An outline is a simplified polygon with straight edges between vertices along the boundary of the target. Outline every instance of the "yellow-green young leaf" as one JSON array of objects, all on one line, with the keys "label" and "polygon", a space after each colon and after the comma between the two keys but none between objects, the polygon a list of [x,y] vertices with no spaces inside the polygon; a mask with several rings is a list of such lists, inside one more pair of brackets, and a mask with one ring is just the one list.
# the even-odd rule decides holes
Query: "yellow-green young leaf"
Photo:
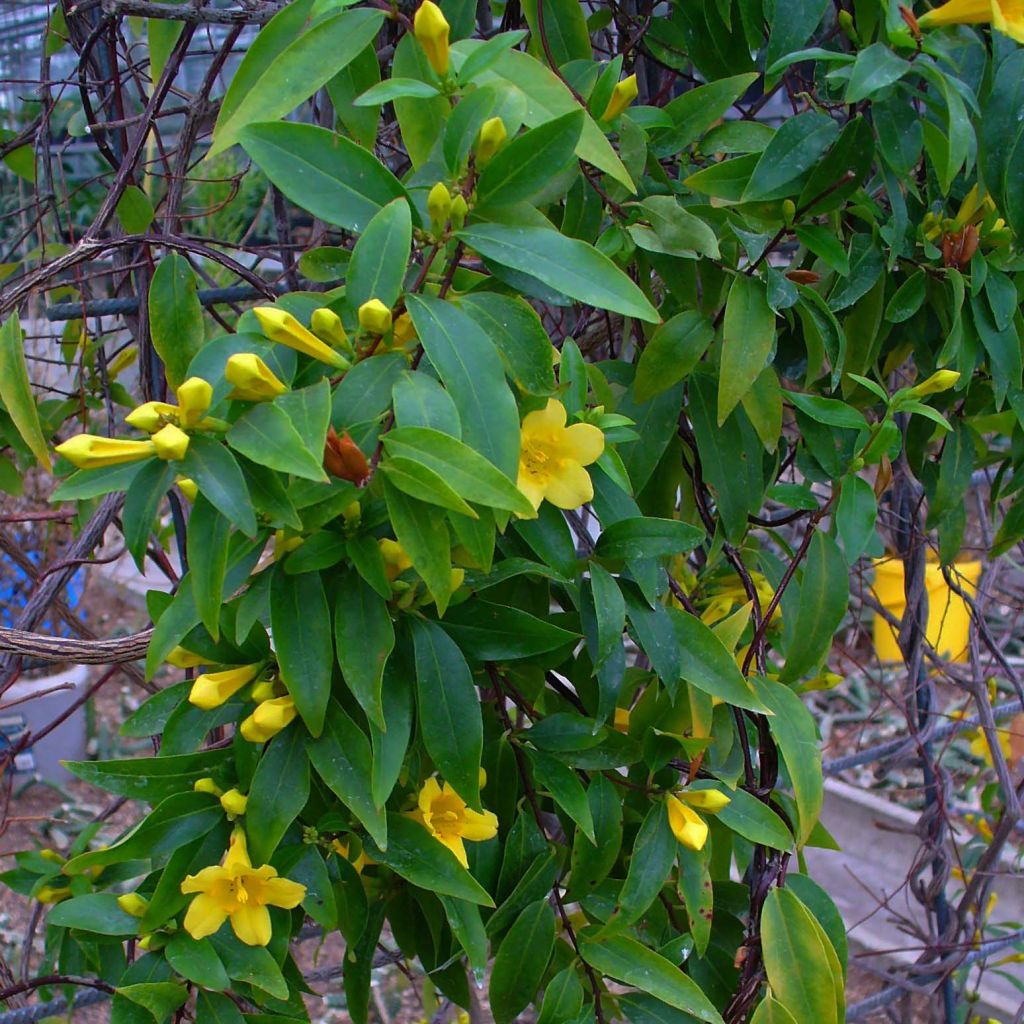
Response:
[{"label": "yellow-green young leaf", "polygon": [[760,279],[744,274],[736,277],[730,290],[726,305],[718,396],[717,417],[720,426],[751,388],[764,369],[773,347],[775,338],[775,314],[768,303],[766,287]]},{"label": "yellow-green young leaf", "polygon": [[168,383],[173,390],[186,379],[189,364],[205,342],[205,333],[202,308],[198,298],[195,275],[187,260],[178,253],[168,253],[159,263],[151,281],[148,302],[150,331],[153,345],[164,364]]},{"label": "yellow-green young leaf", "polygon": [[213,144],[208,155],[215,156],[240,140],[241,130],[256,121],[272,121],[284,116],[310,96],[359,55],[376,34],[384,17],[383,12],[366,8],[341,12],[323,19],[294,39],[295,26],[272,19],[257,38],[269,37],[264,47],[254,54],[255,48],[249,50],[233,80],[227,93],[215,126]]},{"label": "yellow-green young leaf", "polygon": [[823,934],[810,913],[793,894],[783,889],[773,889],[765,901],[762,916],[762,948],[768,981],[774,994],[795,1020],[827,1024],[837,1024],[837,1000],[833,970],[823,944]]},{"label": "yellow-green young leaf", "polygon": [[510,1024],[532,1001],[542,981],[555,941],[555,922],[553,909],[546,899],[537,901],[523,910],[504,938],[496,955],[489,986],[489,1000],[496,1024]]},{"label": "yellow-green young leaf", "polygon": [[768,994],[757,1007],[751,1019],[750,1024],[799,1024],[796,1020],[783,1005]]},{"label": "yellow-green young leaf", "polygon": [[0,328],[0,399],[11,418],[19,434],[42,465],[49,471],[51,467],[50,455],[41,427],[36,404],[32,395],[25,357],[23,334],[17,314],[13,313]]}]

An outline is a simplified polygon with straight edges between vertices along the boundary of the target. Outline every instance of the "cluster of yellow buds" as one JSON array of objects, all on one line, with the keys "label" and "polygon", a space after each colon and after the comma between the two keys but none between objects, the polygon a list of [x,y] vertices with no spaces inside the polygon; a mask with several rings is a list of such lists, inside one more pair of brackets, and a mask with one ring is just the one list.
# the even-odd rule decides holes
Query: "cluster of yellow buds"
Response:
[{"label": "cluster of yellow buds", "polygon": [[229,820],[233,820],[245,814],[247,803],[247,796],[234,787],[226,791],[222,790],[211,777],[204,777],[195,781],[193,785],[194,791],[209,794],[218,798]]},{"label": "cluster of yellow buds", "polygon": [[[347,358],[320,338],[312,331],[301,324],[298,319],[281,307],[274,306],[254,307],[253,312],[259,322],[264,334],[271,340],[339,369],[345,370],[349,368],[350,364]],[[316,321],[319,326],[329,322],[331,329],[340,328],[340,319],[335,322],[321,315]],[[325,310],[328,314],[333,311]],[[342,328],[341,335],[345,336]]]},{"label": "cluster of yellow buds", "polygon": [[[1011,240],[1012,233],[991,197],[976,183],[965,196],[955,217],[950,218],[931,211],[925,214],[921,224],[922,235],[929,241],[937,242],[941,237],[944,256],[956,256],[956,265],[966,265],[981,241],[993,247],[1006,244]],[[954,265],[948,257],[945,265]]]}]

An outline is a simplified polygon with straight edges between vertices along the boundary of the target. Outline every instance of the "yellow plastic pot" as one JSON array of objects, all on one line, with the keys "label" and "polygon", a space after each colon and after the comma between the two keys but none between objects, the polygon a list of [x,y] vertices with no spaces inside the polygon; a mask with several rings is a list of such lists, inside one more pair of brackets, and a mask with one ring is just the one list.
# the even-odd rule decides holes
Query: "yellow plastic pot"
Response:
[{"label": "yellow plastic pot", "polygon": [[[925,582],[928,594],[928,617],[926,638],[939,654],[955,662],[967,662],[969,634],[971,621],[969,608],[963,598],[949,589],[939,564],[928,563],[925,572]],[[903,563],[896,558],[876,559],[874,591],[877,600],[897,619],[901,619],[906,607]],[[873,626],[873,640],[876,653],[881,661],[903,661],[897,639],[899,633],[880,615],[875,614]],[[973,597],[982,567],[979,561],[956,562],[951,568],[956,580],[965,592]]]}]

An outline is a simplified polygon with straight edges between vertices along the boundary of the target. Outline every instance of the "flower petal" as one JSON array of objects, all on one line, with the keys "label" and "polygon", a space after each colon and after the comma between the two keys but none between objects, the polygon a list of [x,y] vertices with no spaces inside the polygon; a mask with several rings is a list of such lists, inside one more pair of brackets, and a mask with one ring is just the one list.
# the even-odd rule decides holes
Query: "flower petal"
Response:
[{"label": "flower petal", "polygon": [[233,831],[230,839],[229,848],[224,860],[224,869],[234,874],[238,873],[239,869],[247,869],[252,867],[247,848],[245,832],[237,826]]},{"label": "flower petal", "polygon": [[306,886],[285,878],[273,878],[263,883],[261,887],[261,895],[264,902],[269,905],[290,909],[298,906],[304,898],[306,891]]},{"label": "flower petal", "polygon": [[592,500],[594,496],[593,484],[588,473],[578,462],[566,459],[560,462],[553,472],[547,486],[545,496],[549,502],[562,509],[576,509]]},{"label": "flower petal", "polygon": [[435,776],[431,776],[424,783],[420,791],[418,798],[418,805],[420,810],[425,813],[429,813],[432,809],[433,802],[443,795],[441,788]]},{"label": "flower petal", "polygon": [[216,900],[201,892],[193,900],[188,909],[183,924],[184,928],[194,939],[198,940],[215,933],[223,924],[228,915]]},{"label": "flower petal", "polygon": [[545,408],[528,413],[522,422],[522,433],[527,434],[538,432],[546,433],[559,430],[564,427],[567,420],[567,413],[563,404],[556,399],[549,399]]},{"label": "flower petal", "polygon": [[545,494],[545,487],[538,481],[536,477],[525,471],[521,466],[517,480],[517,487],[531,503],[535,509],[539,509],[541,503],[543,502]]},{"label": "flower petal", "polygon": [[451,836],[445,837],[438,834],[436,838],[454,854],[464,868],[468,868],[468,859],[462,838],[459,836]]},{"label": "flower petal", "polygon": [[180,887],[183,894],[206,892],[217,882],[230,879],[230,874],[222,866],[214,865],[202,869],[194,875],[187,875],[182,882]]},{"label": "flower petal", "polygon": [[240,941],[251,946],[266,946],[269,942],[272,934],[270,914],[266,907],[248,904],[241,906],[230,915],[231,924],[235,934]]},{"label": "flower petal", "polygon": [[597,427],[591,424],[583,423],[577,423],[568,427],[564,432],[560,446],[562,456],[576,461],[585,466],[595,462],[604,451],[605,441],[604,433]]},{"label": "flower petal", "polygon": [[485,841],[494,837],[497,833],[498,823],[496,815],[488,810],[480,813],[467,808],[463,813],[464,817],[464,822],[461,829],[463,838],[470,841]]}]

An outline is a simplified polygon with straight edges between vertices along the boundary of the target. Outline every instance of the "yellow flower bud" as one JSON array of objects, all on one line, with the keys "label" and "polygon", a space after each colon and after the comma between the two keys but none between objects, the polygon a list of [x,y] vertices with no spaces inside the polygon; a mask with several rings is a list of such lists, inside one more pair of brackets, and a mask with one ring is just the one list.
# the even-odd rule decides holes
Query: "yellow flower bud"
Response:
[{"label": "yellow flower bud", "polygon": [[450,221],[453,230],[459,230],[463,227],[468,211],[468,206],[466,201],[460,192],[453,200],[450,215]]},{"label": "yellow flower bud", "polygon": [[175,646],[166,657],[166,662],[174,667],[182,669],[192,668],[205,663],[205,659],[201,656],[188,651],[180,646]]},{"label": "yellow flower bud", "polygon": [[449,25],[440,8],[430,0],[424,0],[416,12],[413,23],[415,36],[423,48],[431,66],[438,75],[443,77],[447,74],[449,65]]},{"label": "yellow flower bud", "polygon": [[232,398],[247,401],[258,401],[271,400],[289,390],[260,357],[252,353],[236,353],[228,358],[225,368],[225,379],[233,385]]},{"label": "yellow flower bud", "polygon": [[290,535],[283,529],[277,529],[274,535],[273,560],[277,561],[286,554],[300,546],[304,542],[305,538],[299,534]]},{"label": "yellow flower bud", "polygon": [[406,570],[412,567],[412,562],[402,546],[396,541],[389,538],[382,538],[378,540],[378,545],[385,564],[385,573],[389,581],[393,581]]},{"label": "yellow flower bud", "polygon": [[56,452],[80,469],[91,469],[137,461],[156,455],[156,447],[153,441],[139,441],[110,438],[87,434],[80,434],[57,446]]},{"label": "yellow flower bud", "polygon": [[223,794],[220,798],[221,805],[228,817],[232,819],[245,814],[247,803],[247,796],[243,794],[236,788],[232,788]]},{"label": "yellow flower bud", "polygon": [[699,790],[697,791],[685,791],[677,796],[691,806],[712,813],[719,811],[731,802],[730,797],[716,790]]},{"label": "yellow flower bud", "polygon": [[634,73],[616,84],[601,119],[606,122],[612,121],[624,112],[638,96],[637,78]]},{"label": "yellow flower bud", "polygon": [[282,695],[279,691],[277,683],[272,680],[262,680],[253,685],[250,695],[251,699],[258,704]]},{"label": "yellow flower bud", "polygon": [[387,332],[392,327],[392,315],[390,309],[379,300],[375,298],[362,304],[358,311],[358,317],[361,328],[369,333],[381,335]]},{"label": "yellow flower bud", "polygon": [[189,695],[189,702],[205,710],[210,710],[223,704],[242,688],[254,679],[261,668],[261,664],[250,664],[213,673],[204,673],[195,679]]},{"label": "yellow flower bud", "polygon": [[440,232],[447,223],[452,204],[452,198],[446,185],[442,182],[437,182],[429,192],[427,203],[428,213],[435,232]]},{"label": "yellow flower bud", "polygon": [[188,500],[194,503],[198,495],[198,486],[191,478],[179,476],[176,480],[177,486]]},{"label": "yellow flower bud", "polygon": [[151,401],[139,406],[126,416],[125,422],[136,429],[152,433],[158,430],[168,422],[177,422],[179,413],[177,406],[165,402]]},{"label": "yellow flower bud", "polygon": [[184,458],[188,448],[190,439],[188,435],[178,427],[172,424],[168,424],[152,435],[151,442],[157,455],[163,460],[180,460]]},{"label": "yellow flower bud", "polygon": [[142,917],[148,906],[148,900],[137,893],[133,892],[117,896],[117,902],[122,911],[134,917]]},{"label": "yellow flower bud", "polygon": [[630,713],[629,709],[617,707],[614,713],[614,726],[615,730],[628,735],[630,722]]},{"label": "yellow flower bud", "polygon": [[242,722],[240,728],[241,735],[249,742],[264,743],[290,724],[295,718],[297,713],[293,699],[289,695],[262,702],[249,717]]},{"label": "yellow flower bud", "polygon": [[253,312],[257,318],[265,335],[273,341],[284,345],[333,366],[340,368],[346,368],[350,365],[346,359],[319,339],[307,329],[293,316],[281,307],[254,307]]},{"label": "yellow flower bud", "polygon": [[59,864],[65,863],[65,858],[56,851],[48,848],[44,848],[39,851],[39,856],[43,859],[52,863]]},{"label": "yellow flower bud", "polygon": [[339,347],[349,352],[353,351],[351,343],[340,317],[332,309],[325,307],[315,309],[311,317],[311,329],[320,337],[332,345]]},{"label": "yellow flower bud", "polygon": [[480,130],[477,141],[475,157],[477,166],[482,168],[488,163],[507,138],[507,132],[502,119],[498,117],[493,117],[484,122]]},{"label": "yellow flower bud", "polygon": [[196,780],[193,784],[193,790],[196,792],[205,793],[219,798],[223,792],[211,777],[204,777]]},{"label": "yellow flower bud", "polygon": [[42,904],[55,904],[71,896],[71,889],[68,887],[56,887],[48,885],[44,885],[38,891],[35,898]]},{"label": "yellow flower bud", "polygon": [[199,423],[209,408],[212,400],[213,390],[211,385],[205,380],[199,377],[192,377],[185,381],[176,391],[181,427],[194,427]]},{"label": "yellow flower bud", "polygon": [[138,357],[138,348],[135,344],[124,350],[119,354],[108,364],[107,371],[110,379],[114,379],[124,370],[136,362]]},{"label": "yellow flower bud", "polygon": [[395,347],[404,347],[417,337],[413,323],[410,314],[405,312],[394,320],[393,329],[393,341]]},{"label": "yellow flower bud", "polygon": [[960,378],[960,372],[951,370],[938,370],[921,383],[913,387],[910,392],[914,396],[919,398],[929,395],[943,392],[953,387]]}]

